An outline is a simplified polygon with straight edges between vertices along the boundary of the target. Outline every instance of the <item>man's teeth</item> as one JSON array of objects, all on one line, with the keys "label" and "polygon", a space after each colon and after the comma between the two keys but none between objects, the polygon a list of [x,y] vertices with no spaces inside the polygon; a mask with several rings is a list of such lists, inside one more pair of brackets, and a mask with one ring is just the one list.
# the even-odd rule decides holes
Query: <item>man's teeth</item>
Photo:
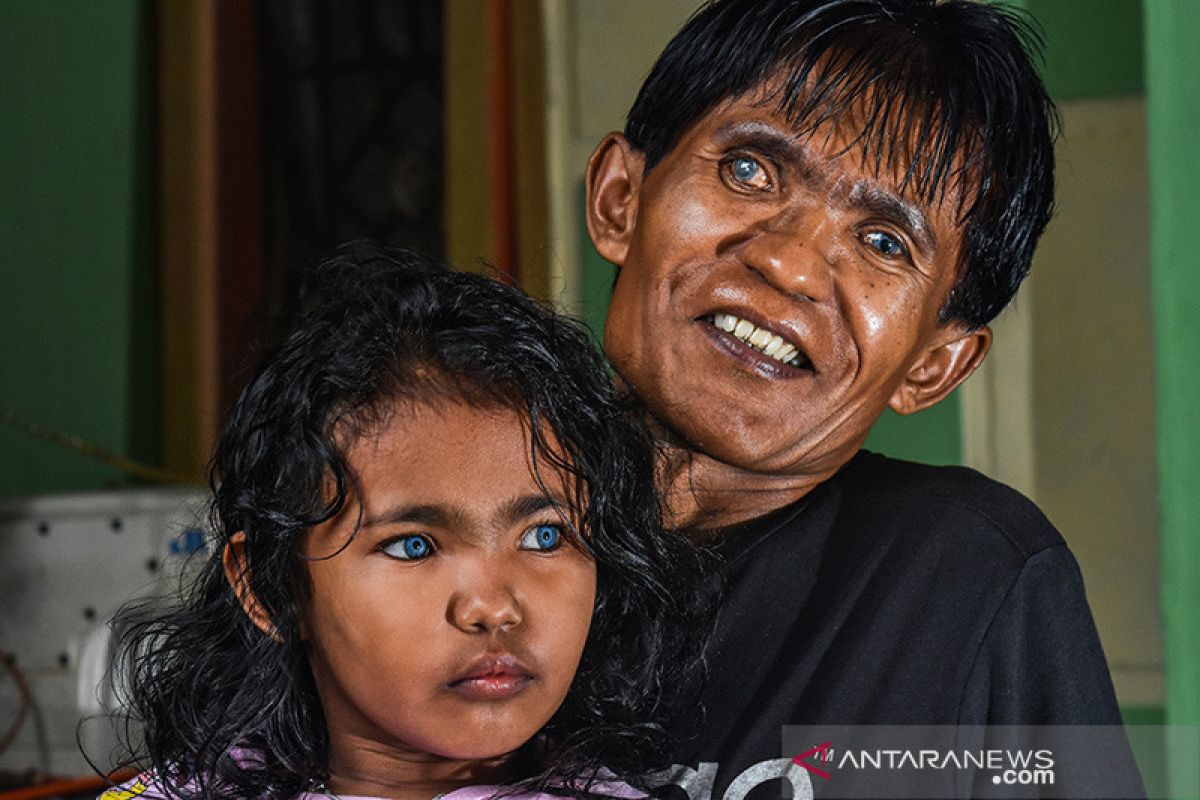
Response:
[{"label": "man's teeth", "polygon": [[785,342],[781,337],[759,327],[748,321],[730,314],[718,313],[713,316],[713,324],[766,355],[779,361],[794,366],[800,366],[801,360],[798,356],[799,352],[795,346]]}]

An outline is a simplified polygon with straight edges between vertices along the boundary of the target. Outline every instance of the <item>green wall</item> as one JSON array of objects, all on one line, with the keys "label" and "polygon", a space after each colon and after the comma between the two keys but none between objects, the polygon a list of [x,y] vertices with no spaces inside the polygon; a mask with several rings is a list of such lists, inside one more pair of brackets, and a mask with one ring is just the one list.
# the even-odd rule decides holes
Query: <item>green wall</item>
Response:
[{"label": "green wall", "polygon": [[866,449],[898,458],[932,464],[960,464],[962,460],[961,409],[960,391],[956,391],[933,407],[906,417],[887,409],[872,428],[864,444]]},{"label": "green wall", "polygon": [[[153,279],[148,82],[145,9],[139,0],[8,0],[0,4],[0,261],[5,311],[0,317],[0,409],[126,455],[152,461],[156,455],[155,324]],[[98,488],[125,480],[116,470],[59,446],[35,439],[0,422],[0,496]]]},{"label": "green wall", "polygon": [[[1200,159],[1196,155],[1196,138],[1200,125],[1200,16],[1192,0],[1157,0],[1146,4],[1146,72],[1152,220],[1151,233],[1152,294],[1155,316],[1155,361],[1157,381],[1158,456],[1162,523],[1163,597],[1167,682],[1167,723],[1200,725],[1200,501],[1196,492],[1200,484],[1200,377],[1196,352],[1200,345],[1200,273],[1195,242],[1200,212]],[[1171,753],[1174,795],[1200,790],[1200,753],[1191,748]]]},{"label": "green wall", "polygon": [[1014,4],[1024,8],[1037,21],[1046,42],[1042,75],[1052,96],[1057,101],[1088,98],[1125,96],[1141,94],[1143,86],[1142,31],[1142,10],[1140,0],[1025,0]]}]

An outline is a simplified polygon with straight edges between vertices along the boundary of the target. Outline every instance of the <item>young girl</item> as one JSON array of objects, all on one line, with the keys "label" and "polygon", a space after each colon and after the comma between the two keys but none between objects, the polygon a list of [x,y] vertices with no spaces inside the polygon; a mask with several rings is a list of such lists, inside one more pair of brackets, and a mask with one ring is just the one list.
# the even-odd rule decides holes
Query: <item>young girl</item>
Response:
[{"label": "young girl", "polygon": [[313,272],[308,311],[243,392],[223,432],[213,467],[213,521],[218,543],[182,607],[131,624],[123,641],[130,710],[143,727],[143,776],[103,796],[213,798],[469,798],[526,792],[630,795],[614,778],[636,780],[669,756],[661,722],[668,687],[688,686],[703,634],[694,630],[696,556],[659,527],[650,442],[621,409],[599,358],[582,331],[514,290],[479,276],[449,272],[410,253],[354,244]]}]

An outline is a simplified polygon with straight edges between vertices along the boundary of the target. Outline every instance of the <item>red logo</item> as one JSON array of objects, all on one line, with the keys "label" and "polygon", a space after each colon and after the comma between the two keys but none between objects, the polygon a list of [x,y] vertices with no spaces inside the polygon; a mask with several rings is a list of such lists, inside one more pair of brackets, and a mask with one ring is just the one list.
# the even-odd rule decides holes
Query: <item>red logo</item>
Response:
[{"label": "red logo", "polygon": [[830,779],[831,775],[818,767],[803,760],[809,757],[814,757],[820,763],[826,763],[829,759],[829,750],[832,742],[827,742],[810,748],[792,759],[792,763],[802,767],[808,771],[825,779]]}]

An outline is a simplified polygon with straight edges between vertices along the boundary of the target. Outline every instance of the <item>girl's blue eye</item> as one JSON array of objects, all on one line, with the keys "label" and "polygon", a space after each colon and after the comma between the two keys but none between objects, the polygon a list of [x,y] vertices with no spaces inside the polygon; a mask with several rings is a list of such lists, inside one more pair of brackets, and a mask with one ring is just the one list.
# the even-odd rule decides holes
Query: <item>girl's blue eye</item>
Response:
[{"label": "girl's blue eye", "polygon": [[885,256],[894,257],[906,255],[906,249],[902,241],[886,232],[878,231],[867,232],[863,237],[866,244]]},{"label": "girl's blue eye", "polygon": [[419,560],[427,557],[433,553],[433,543],[428,537],[422,534],[413,534],[401,537],[390,542],[382,548],[384,553],[399,560]]},{"label": "girl's blue eye", "polygon": [[523,535],[519,543],[520,549],[543,551],[555,550],[561,543],[561,532],[558,526],[549,524],[543,524],[531,527]]}]

